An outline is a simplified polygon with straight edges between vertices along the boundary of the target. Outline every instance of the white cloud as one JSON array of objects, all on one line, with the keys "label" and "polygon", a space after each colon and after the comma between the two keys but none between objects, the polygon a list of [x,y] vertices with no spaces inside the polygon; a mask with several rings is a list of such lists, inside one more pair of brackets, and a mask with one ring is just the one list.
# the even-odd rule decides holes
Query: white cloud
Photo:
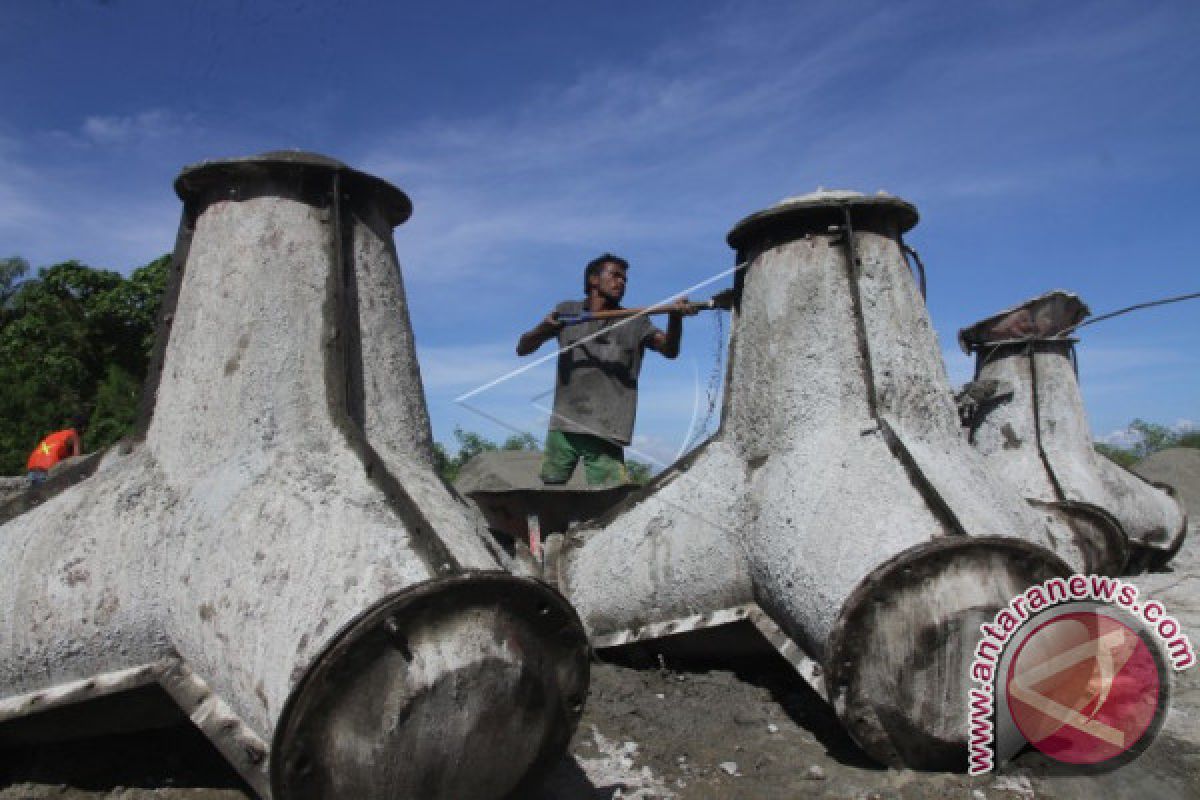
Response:
[{"label": "white cloud", "polygon": [[25,255],[26,251],[21,248],[24,239],[29,236],[30,231],[42,231],[53,227],[53,217],[45,206],[38,201],[34,190],[39,184],[36,172],[21,162],[14,152],[16,148],[13,142],[0,137],[0,238],[12,252],[4,252],[0,257],[12,255]]},{"label": "white cloud", "polygon": [[[964,20],[935,3],[823,6],[763,3],[751,15],[739,4],[707,8],[702,24],[687,23],[650,53],[616,62],[598,51],[587,60],[596,66],[505,96],[501,111],[441,117],[419,110],[403,130],[371,130],[331,138],[335,127],[315,124],[304,134],[344,154],[353,165],[391,179],[413,196],[416,214],[396,235],[416,316],[438,314],[437,325],[421,332],[420,362],[435,417],[464,418],[453,397],[524,362],[513,356],[511,337],[537,317],[551,266],[577,263],[603,249],[651,253],[661,260],[665,283],[730,261],[722,236],[734,220],[776,199],[824,184],[871,190],[886,187],[923,204],[956,210],[940,219],[961,220],[986,201],[1011,197],[1052,210],[1065,184],[1073,197],[1088,196],[1113,168],[1096,160],[1103,138],[1136,124],[1159,129],[1155,136],[1125,135],[1127,148],[1145,139],[1154,143],[1121,160],[1122,175],[1148,175],[1189,164],[1194,127],[1178,102],[1187,86],[1162,80],[1170,15],[1160,6],[1125,15],[1119,6],[1099,4],[1082,17],[1069,8],[1040,7],[1033,26],[998,24],[993,32],[955,37],[947,33]],[[179,152],[235,153],[265,131],[278,136],[280,120],[332,114],[318,103],[309,110],[264,107],[199,138],[192,116],[165,109],[88,116],[66,138],[79,146],[76,161],[15,168],[14,143],[0,138],[0,236],[38,262],[42,253],[125,267],[170,248],[179,210],[167,187]],[[1135,368],[1179,365],[1190,345],[1176,350],[1132,347],[1081,350],[1081,365],[1089,397],[1127,391],[1123,383]],[[649,438],[674,439],[673,419],[690,417],[694,392],[688,373],[664,372],[661,383],[648,367],[639,426]],[[122,145],[153,145],[139,150],[142,182],[120,171],[121,186],[89,170],[82,155],[123,155]],[[489,402],[521,409],[553,379],[536,371],[488,396]],[[450,328],[444,317],[472,325],[470,336],[502,331],[496,344],[436,345]],[[943,353],[952,384],[970,379],[972,362],[948,344]],[[965,293],[966,282],[943,278],[943,292]],[[578,271],[572,271],[563,293],[577,291]],[[147,152],[157,158],[150,184]]]},{"label": "white cloud", "polygon": [[[1090,108],[1090,94],[1075,87],[1093,66],[1145,55],[1162,36],[1165,14],[1151,11],[1117,25],[1100,15],[1072,22],[1072,38],[1065,43],[1056,26],[961,41],[946,37],[924,50],[910,45],[941,17],[934,5],[876,5],[864,10],[767,5],[751,16],[735,5],[709,16],[705,25],[627,64],[606,63],[528,95],[503,111],[463,118],[431,117],[404,130],[376,137],[360,148],[358,164],[395,181],[413,196],[417,213],[400,235],[405,262],[432,267],[413,274],[418,283],[461,281],[503,265],[523,264],[531,252],[588,252],[607,243],[625,249],[691,241],[721,252],[721,236],[732,221],[777,198],[823,185],[846,185],[870,191],[886,185],[915,200],[958,203],[1081,186],[1106,170],[1076,140],[1109,111]],[[1171,164],[1171,152],[1139,153],[1137,169]],[[890,73],[864,78],[865,65],[902,55]]]},{"label": "white cloud", "polygon": [[0,161],[0,170],[6,173],[6,177],[0,177],[0,236],[10,242],[32,226],[46,225],[50,223],[50,215],[30,197],[28,193],[13,181],[9,166]]},{"label": "white cloud", "polygon": [[103,145],[125,144],[133,141],[165,137],[177,131],[184,124],[185,119],[165,109],[152,109],[126,115],[102,115],[88,116],[81,125],[79,134],[84,141],[94,144]]},{"label": "white cloud", "polygon": [[1100,443],[1123,449],[1130,449],[1141,443],[1143,437],[1136,431],[1127,427],[1114,430],[1095,438]]},{"label": "white cloud", "polygon": [[[728,182],[783,137],[794,138],[791,120],[843,71],[850,53],[886,35],[887,16],[793,50],[778,40],[768,46],[730,37],[728,28],[712,28],[682,51],[676,43],[661,49],[639,65],[598,67],[505,113],[460,120],[430,119],[412,129],[384,137],[366,149],[359,161],[367,170],[392,178],[415,198],[416,215],[402,235],[406,260],[437,265],[437,273],[423,272],[416,280],[457,280],[509,259],[521,248],[545,246],[577,247],[616,241],[624,249],[637,242],[708,238],[719,242],[720,233],[745,207],[729,211]],[[787,69],[752,62],[754,55],[787,63]],[[758,116],[764,124],[746,124]]]},{"label": "white cloud", "polygon": [[[1127,426],[1113,430],[1103,435],[1097,437],[1097,441],[1106,444],[1124,449],[1132,449],[1142,444],[1145,438],[1142,433],[1132,427]],[[1196,423],[1187,419],[1179,419],[1173,424],[1166,426],[1171,433],[1178,435],[1189,433],[1198,429]]]},{"label": "white cloud", "polygon": [[[187,118],[156,109],[128,116],[98,116],[86,118],[76,133],[50,132],[17,138],[0,132],[0,236],[10,253],[22,255],[37,267],[75,258],[96,267],[127,271],[173,249],[180,210],[167,180],[156,180],[150,189],[145,188],[146,172],[154,170],[153,162],[161,160],[161,147],[148,148],[149,139],[162,139],[168,146],[176,141],[168,136]],[[138,158],[132,161],[116,150],[100,151],[99,145],[138,144]],[[115,163],[118,168],[115,179],[110,171]]]},{"label": "white cloud", "polygon": [[83,184],[65,193],[58,188],[65,180],[49,171],[40,172],[22,165],[8,164],[0,157],[0,237],[12,254],[23,255],[38,267],[70,259],[78,259],[92,266],[125,271],[137,267],[173,249],[179,215],[179,206],[156,197],[128,197],[127,193],[107,185]]}]

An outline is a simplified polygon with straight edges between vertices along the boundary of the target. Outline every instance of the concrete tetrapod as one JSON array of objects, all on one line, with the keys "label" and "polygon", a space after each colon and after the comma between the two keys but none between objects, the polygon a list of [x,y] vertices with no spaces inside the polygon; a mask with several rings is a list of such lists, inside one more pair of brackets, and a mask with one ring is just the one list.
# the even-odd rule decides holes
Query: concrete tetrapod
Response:
[{"label": "concrete tetrapod", "polygon": [[92,476],[0,527],[0,605],[0,738],[14,740],[39,712],[154,683],[161,685],[263,798],[499,798],[516,796],[562,755],[580,715],[588,680],[587,642],[577,615],[559,594],[537,581],[514,577],[464,502],[445,487],[431,467],[430,431],[391,231],[411,213],[408,198],[387,183],[320,156],[291,152],[200,164],[182,171],[175,188],[185,203],[146,424],[141,442],[105,456]]},{"label": "concrete tetrapod", "polygon": [[933,331],[905,256],[902,234],[916,223],[916,209],[895,197],[824,192],[787,201],[740,221],[728,237],[745,267],[739,272],[721,429],[712,439],[605,516],[568,532],[555,570],[561,587],[580,612],[596,647],[610,647],[719,625],[753,623],[832,705],[855,740],[873,757],[888,764],[963,769],[969,661],[983,622],[1026,586],[1084,565],[1089,554],[1057,516],[1030,506],[991,472],[964,440]]},{"label": "concrete tetrapod", "polygon": [[1071,504],[1110,518],[1134,548],[1131,556],[1134,566],[1163,565],[1181,549],[1187,530],[1187,517],[1174,489],[1164,484],[1153,484],[1096,453],[1078,381],[1075,346],[1078,340],[1062,334],[1084,320],[1091,312],[1076,295],[1056,290],[992,316],[960,331],[959,340],[965,351],[976,355],[975,385],[988,388],[992,396],[980,403],[968,422],[969,439],[1005,477],[1020,487],[1026,497]]}]

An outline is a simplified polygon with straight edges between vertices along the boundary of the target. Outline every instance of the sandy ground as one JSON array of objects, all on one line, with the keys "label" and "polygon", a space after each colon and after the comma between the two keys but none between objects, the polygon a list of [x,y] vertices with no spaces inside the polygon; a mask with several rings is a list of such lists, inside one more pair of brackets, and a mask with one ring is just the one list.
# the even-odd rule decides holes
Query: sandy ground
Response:
[{"label": "sandy ground", "polygon": [[[1091,800],[1102,797],[1173,800],[1200,796],[1200,667],[1176,675],[1169,717],[1161,734],[1139,759],[1106,775],[1046,777],[1037,756],[1023,755],[1009,774],[970,779],[964,775],[883,769],[869,761],[842,732],[827,707],[779,662],[700,670],[668,662],[663,666],[639,669],[610,663],[595,664],[589,704],[568,756],[549,777],[543,790],[528,800],[587,800],[673,798],[681,800],[784,798],[1053,798]],[[0,800],[100,800],[244,800],[249,797],[195,730],[182,729],[58,746],[0,752]],[[1200,644],[1200,543],[1194,522],[1191,537],[1169,570],[1131,578],[1144,595],[1159,599],[1180,622],[1195,644]]]}]

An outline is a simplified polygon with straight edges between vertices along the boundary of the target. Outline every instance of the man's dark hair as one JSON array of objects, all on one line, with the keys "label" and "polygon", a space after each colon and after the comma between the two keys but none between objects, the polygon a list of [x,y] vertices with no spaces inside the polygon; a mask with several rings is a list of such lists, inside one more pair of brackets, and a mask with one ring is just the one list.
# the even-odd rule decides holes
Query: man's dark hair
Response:
[{"label": "man's dark hair", "polygon": [[610,253],[604,253],[591,261],[586,265],[584,277],[584,294],[587,295],[590,285],[590,279],[600,274],[605,264],[612,263],[627,271],[629,267],[629,263],[625,259]]}]

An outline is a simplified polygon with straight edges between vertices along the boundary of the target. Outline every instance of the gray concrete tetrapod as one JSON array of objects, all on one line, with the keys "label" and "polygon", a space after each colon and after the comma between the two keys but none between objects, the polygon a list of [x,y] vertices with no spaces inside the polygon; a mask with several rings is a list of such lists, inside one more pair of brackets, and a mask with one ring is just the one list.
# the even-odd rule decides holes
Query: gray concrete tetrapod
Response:
[{"label": "gray concrete tetrapod", "polygon": [[964,766],[969,659],[981,622],[1029,584],[1082,565],[1088,556],[1066,527],[997,480],[963,438],[935,336],[905,257],[902,233],[916,223],[916,209],[895,197],[820,193],[787,201],[739,222],[728,238],[740,261],[725,403],[719,434],[604,517],[568,532],[556,569],[561,587],[580,612],[597,647],[615,646],[743,620],[752,622],[832,704],[848,730],[868,753],[887,764],[957,768]]},{"label": "gray concrete tetrapod", "polygon": [[1180,550],[1187,530],[1187,518],[1172,486],[1153,484],[1096,453],[1081,394],[1076,367],[1076,339],[1061,334],[1088,317],[1089,309],[1074,295],[1056,290],[990,317],[960,331],[959,342],[976,356],[975,385],[992,387],[993,396],[981,403],[967,426],[970,441],[1001,474],[1020,487],[1025,496],[1039,500],[1070,503],[1111,517],[1133,546],[1132,560],[1137,564],[1164,564]]},{"label": "gray concrete tetrapod", "polygon": [[107,455],[91,477],[0,527],[0,606],[0,737],[20,737],[21,723],[42,711],[153,683],[161,684],[263,798],[497,798],[511,796],[561,756],[580,714],[587,683],[587,642],[577,616],[558,594],[536,581],[511,576],[463,501],[447,489],[431,468],[429,426],[391,231],[411,211],[407,197],[389,184],[314,154],[276,153],[243,160],[208,162],[184,170],[175,186],[185,205],[167,302],[151,417],[139,444]]}]

